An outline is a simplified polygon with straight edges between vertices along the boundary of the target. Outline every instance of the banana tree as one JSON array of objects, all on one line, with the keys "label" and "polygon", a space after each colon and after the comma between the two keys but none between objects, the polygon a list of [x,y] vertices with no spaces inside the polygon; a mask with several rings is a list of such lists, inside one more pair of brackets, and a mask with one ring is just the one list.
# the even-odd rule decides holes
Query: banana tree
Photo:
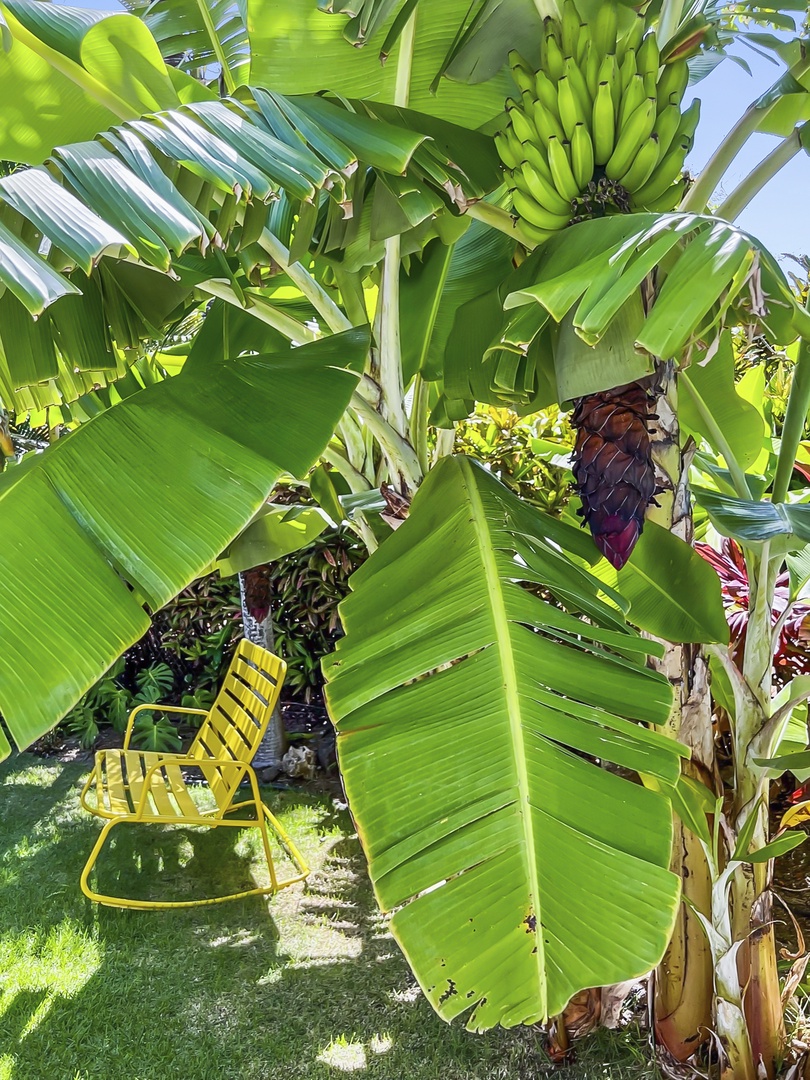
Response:
[{"label": "banana tree", "polygon": [[[147,612],[212,562],[260,506],[281,469],[301,474],[320,455],[351,491],[341,500],[325,469],[314,486],[327,510],[347,511],[375,555],[357,576],[343,615],[348,637],[328,667],[342,766],[379,898],[430,1000],[448,1019],[472,1009],[471,1027],[536,1021],[561,1011],[572,992],[649,971],[670,947],[659,974],[659,1037],[682,1058],[715,1028],[737,1075],[773,1068],[782,1034],[767,886],[769,844],[761,790],[787,713],[771,705],[762,635],[773,560],[804,541],[779,486],[766,501],[741,464],[714,378],[726,328],[747,325],[781,343],[808,335],[808,321],[771,256],[730,221],[785,160],[801,150],[810,109],[802,47],[756,32],[753,43],[784,52],[790,71],[747,112],[694,186],[678,178],[697,112],[680,115],[688,55],[705,72],[735,28],[733,12],[668,3],[646,14],[614,5],[449,2],[440,6],[369,1],[351,15],[294,0],[211,6],[159,0],[138,17],[100,18],[23,0],[4,0],[8,113],[0,121],[0,156],[31,165],[0,180],[2,402],[19,412],[56,405],[78,418],[113,404],[32,463],[9,471],[2,494],[17,538],[6,550],[7,626],[50,582],[61,606],[0,662],[0,707],[20,746],[48,728],[146,625]],[[467,462],[448,459],[453,423],[479,399],[533,410],[550,401],[573,402],[579,429],[576,468],[584,518],[597,539],[527,508]],[[708,832],[705,808],[720,822],[704,644],[728,662],[719,583],[691,548],[690,467],[698,439],[721,457],[701,498],[716,520],[763,529],[743,537],[759,604],[735,687],[736,785],[721,833]],[[755,130],[777,130],[783,142],[713,216],[706,206],[734,153]],[[193,342],[180,375],[127,395],[141,357],[169,361],[165,337]],[[594,758],[638,771],[643,787],[594,766]],[[49,518],[32,559],[31,514]],[[807,410],[799,377],[789,433]],[[217,86],[193,77],[216,58]],[[778,12],[753,6],[744,15],[778,23]],[[49,96],[48,126],[27,130]],[[792,438],[784,438],[778,478],[783,485]],[[76,646],[76,612],[87,638]]]}]

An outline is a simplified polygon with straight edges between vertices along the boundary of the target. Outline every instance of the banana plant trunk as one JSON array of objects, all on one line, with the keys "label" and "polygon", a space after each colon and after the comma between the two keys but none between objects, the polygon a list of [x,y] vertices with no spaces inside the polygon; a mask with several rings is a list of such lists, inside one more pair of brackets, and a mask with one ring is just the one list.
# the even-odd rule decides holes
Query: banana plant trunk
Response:
[{"label": "banana plant trunk", "polygon": [[[731,883],[732,928],[734,941],[741,943],[737,955],[737,970],[754,1071],[753,1076],[761,1075],[763,1068],[771,1078],[785,1047],[785,1030],[778,975],[771,886],[772,866],[770,862],[745,864],[736,871]],[[762,770],[752,764],[753,742],[771,711],[772,675],[771,621],[772,573],[768,544],[759,555],[748,554],[748,580],[755,583],[743,664],[743,677],[751,692],[738,706],[735,729],[735,795],[732,824],[738,829],[748,814],[756,813],[756,822],[751,843],[752,850],[762,847],[769,841],[767,779],[764,784],[766,798],[758,799],[763,787]]]},{"label": "banana plant trunk", "polygon": [[[784,1045],[784,1027],[777,970],[768,863],[740,866],[733,875],[728,891],[716,884],[724,866],[711,863],[699,838],[676,818],[671,869],[681,877],[684,901],[673,938],[655,976],[654,1016],[657,1041],[678,1061],[685,1061],[715,1032],[721,1044],[734,1080],[755,1080],[773,1075]],[[758,815],[751,843],[754,850],[768,842],[767,802],[757,802],[761,773],[751,762],[751,743],[768,714],[771,685],[769,582],[764,579],[750,619],[744,669],[746,682],[757,691],[738,697],[734,728],[735,796],[722,832],[733,839],[750,812]],[[675,706],[668,725],[669,734],[691,749],[691,758],[682,769],[718,796],[724,794],[715,754],[707,660],[699,646],[665,643],[665,656],[654,665],[667,676],[675,690]],[[677,416],[677,382],[670,368],[663,369],[659,381],[660,393],[651,425],[652,447],[661,506],[652,508],[648,516],[690,544],[694,538],[688,487],[688,473],[693,446],[681,447]],[[697,912],[716,928],[731,926],[727,949],[712,947]],[[768,551],[750,569],[750,579],[767,578]]]},{"label": "banana plant trunk", "polygon": [[[712,1029],[713,969],[711,949],[694,908],[710,918],[712,898],[712,876],[699,838],[676,817],[674,824],[671,870],[681,878],[683,901],[670,945],[655,974],[654,1015],[656,1038],[678,1062],[688,1060],[707,1039]],[[716,791],[717,785],[707,661],[699,646],[664,642],[665,655],[653,665],[667,677],[674,689],[674,707],[666,728],[667,734],[685,744],[692,752],[691,760],[683,764],[683,772]],[[688,488],[688,472],[693,447],[681,449],[677,407],[677,385],[670,365],[661,368],[657,388],[659,392],[650,426],[653,457],[659,493],[648,517],[691,545],[693,537],[693,525]]]}]

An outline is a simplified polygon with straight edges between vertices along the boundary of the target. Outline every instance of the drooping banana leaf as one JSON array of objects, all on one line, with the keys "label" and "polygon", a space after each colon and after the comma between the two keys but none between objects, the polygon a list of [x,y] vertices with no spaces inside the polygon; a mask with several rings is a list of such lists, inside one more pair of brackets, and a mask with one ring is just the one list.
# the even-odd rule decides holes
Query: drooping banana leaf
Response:
[{"label": "drooping banana leaf", "polygon": [[[176,321],[187,315],[193,287],[223,277],[238,291],[248,286],[238,256],[244,249],[258,245],[272,220],[271,202],[283,192],[296,213],[302,202],[336,199],[357,168],[359,154],[370,167],[402,173],[426,136],[325,103],[315,117],[302,115],[297,125],[283,114],[296,108],[276,94],[270,110],[263,90],[238,100],[203,102],[132,121],[89,141],[55,148],[49,165],[15,172],[0,180],[0,284],[5,285],[0,382],[4,406],[19,412],[73,400],[104,377],[75,388],[54,383],[65,372],[119,371],[127,358],[122,354],[145,338],[160,339],[165,321]],[[16,400],[17,390],[47,385]],[[46,260],[42,240],[52,245]]]},{"label": "drooping banana leaf", "polygon": [[[680,358],[686,348],[718,337],[725,319],[756,323],[769,340],[783,345],[810,333],[810,317],[798,303],[781,268],[756,239],[728,222],[705,215],[641,213],[580,222],[542,244],[518,269],[504,287],[505,316],[500,331],[487,352],[488,370],[490,393],[477,399],[526,407],[549,379],[548,368],[555,369],[561,399],[574,390],[578,396],[640,378],[639,352],[663,359]],[[660,275],[656,297],[640,327],[627,326],[625,361],[617,348],[608,378],[595,350],[591,376],[582,370],[581,356],[573,358],[577,372],[567,372],[567,359],[560,347],[566,334],[555,344],[547,325],[549,318],[569,334],[575,333],[585,345],[600,350],[611,328],[619,328],[645,277],[665,261],[666,273]],[[522,343],[523,364],[517,362],[502,345],[511,342]],[[468,361],[480,378],[478,354]]]},{"label": "drooping banana leaf", "polygon": [[303,475],[324,448],[353,391],[368,348],[368,332],[359,329],[283,353],[200,364],[131,396],[38,455],[32,455],[0,478],[0,511],[4,540],[0,548],[0,711],[17,745],[23,748],[54,726],[121,653],[144,633],[150,622],[143,604],[155,611],[203,571],[232,540],[262,504],[281,472]]},{"label": "drooping banana leaf", "polygon": [[684,748],[636,722],[660,724],[667,718],[672,700],[668,683],[645,666],[646,654],[661,652],[625,624],[621,610],[598,599],[601,584],[565,553],[596,560],[584,534],[531,508],[468,458],[446,458],[429,474],[413,503],[410,517],[351,579],[352,594],[340,606],[346,636],[325,664],[329,710],[336,725],[342,774],[379,902],[392,915],[391,926],[433,1007],[447,1020],[469,1012],[470,1029],[535,1022],[560,1011],[575,991],[640,975],[658,962],[668,942],[679,902],[679,882],[670,872],[671,812],[666,798],[593,763],[599,757],[674,785]]}]

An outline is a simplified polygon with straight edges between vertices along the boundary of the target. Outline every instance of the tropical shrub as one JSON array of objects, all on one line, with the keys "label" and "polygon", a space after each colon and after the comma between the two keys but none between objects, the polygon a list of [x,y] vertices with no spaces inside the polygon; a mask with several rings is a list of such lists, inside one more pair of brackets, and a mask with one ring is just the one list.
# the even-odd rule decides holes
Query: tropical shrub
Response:
[{"label": "tropical shrub", "polygon": [[555,407],[541,411],[535,416],[521,418],[513,410],[480,404],[472,416],[458,424],[455,435],[455,452],[469,455],[486,464],[510,489],[547,512],[557,515],[566,504],[571,494],[570,454],[573,447],[573,433],[565,414]]}]

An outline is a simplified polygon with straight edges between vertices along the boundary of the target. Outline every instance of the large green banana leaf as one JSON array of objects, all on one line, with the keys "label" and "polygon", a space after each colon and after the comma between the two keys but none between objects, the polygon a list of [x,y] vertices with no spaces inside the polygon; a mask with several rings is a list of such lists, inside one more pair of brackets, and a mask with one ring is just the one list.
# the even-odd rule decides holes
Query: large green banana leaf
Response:
[{"label": "large green banana leaf", "polygon": [[0,14],[5,28],[3,53],[0,57],[0,158],[34,164],[43,162],[56,144],[89,139],[118,120],[135,118],[141,114],[215,96],[203,85],[165,63],[157,43],[143,22],[129,15],[22,0],[2,0]]},{"label": "large green banana leaf", "polygon": [[595,559],[586,535],[529,507],[473,461],[462,457],[445,459],[429,474],[413,503],[410,517],[351,579],[352,593],[340,607],[346,636],[326,663],[327,699],[337,730],[341,770],[379,901],[429,1000],[446,1020],[473,1009],[467,1025],[475,1029],[539,1021],[560,1011],[577,990],[637,976],[657,964],[669,939],[679,901],[679,880],[668,871],[672,823],[667,799],[598,765],[594,758],[629,767],[672,786],[677,780],[683,747],[638,723],[661,724],[668,716],[672,695],[666,681],[645,666],[646,654],[661,651],[626,625],[620,610],[597,599],[601,584],[565,554]]},{"label": "large green banana leaf", "polygon": [[[531,54],[542,31],[542,21],[531,0],[488,0],[483,4],[471,5],[469,0],[446,0],[416,5],[414,48],[410,71],[408,104],[413,108],[474,129],[501,113],[505,97],[516,92],[506,61],[509,48],[520,47]],[[330,14],[315,0],[246,0],[251,51],[251,79],[255,84],[271,86],[285,93],[313,93],[327,88],[348,97],[365,97],[393,103],[397,81],[397,62],[403,39],[389,47],[391,55],[382,64],[380,53],[389,40],[400,11],[414,8],[413,2],[386,3],[385,17],[374,40],[362,48],[352,47],[363,40],[347,41],[347,17],[343,4]]]},{"label": "large green banana leaf", "polygon": [[123,5],[140,16],[157,41],[164,56],[175,56],[183,70],[193,72],[216,62],[226,65],[236,86],[249,82],[250,52],[245,17],[245,0],[208,0],[204,5],[193,0],[125,0]]},{"label": "large green banana leaf", "polygon": [[368,350],[368,332],[358,329],[283,353],[196,364],[176,376],[136,393],[45,451],[6,471],[0,482],[0,514],[2,518],[0,630],[0,711],[16,743],[22,748],[53,727],[124,649],[140,637],[150,625],[144,604],[155,611],[204,570],[255,514],[282,471],[302,476],[323,450],[354,389]]}]

